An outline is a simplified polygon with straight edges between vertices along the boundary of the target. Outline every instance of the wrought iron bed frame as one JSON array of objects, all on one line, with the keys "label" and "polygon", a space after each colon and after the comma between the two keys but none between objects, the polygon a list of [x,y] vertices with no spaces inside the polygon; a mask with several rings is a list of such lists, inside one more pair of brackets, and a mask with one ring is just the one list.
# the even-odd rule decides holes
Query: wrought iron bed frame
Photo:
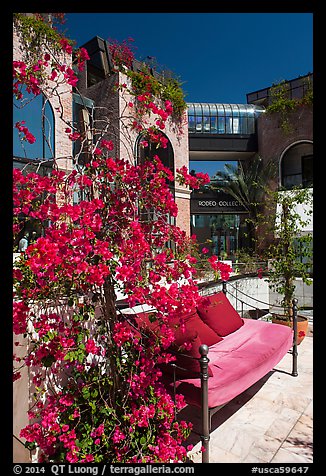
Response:
[{"label": "wrought iron bed frame", "polygon": [[[209,347],[205,344],[203,344],[199,347],[199,351],[202,357],[197,358],[184,354],[180,354],[187,358],[199,361],[200,367],[201,393],[201,404],[200,408],[201,416],[201,432],[200,436],[202,443],[203,450],[202,455],[202,463],[209,463],[209,447],[212,416],[229,402],[216,407],[209,408],[208,403],[208,382],[209,376],[208,371],[209,357],[208,359]],[[293,337],[292,356],[292,371],[291,375],[295,377],[298,376],[298,367],[297,363],[298,359],[297,342],[297,323],[298,301],[296,298],[292,300],[292,317]],[[176,369],[188,370],[172,362],[168,364],[173,367],[173,391],[174,399],[177,392],[176,385]],[[226,282],[222,282],[222,290],[226,295]],[[255,309],[259,309],[237,298],[242,303]],[[268,304],[256,299],[251,298],[249,299],[265,304]],[[177,414],[175,412],[175,418],[177,418]]]}]

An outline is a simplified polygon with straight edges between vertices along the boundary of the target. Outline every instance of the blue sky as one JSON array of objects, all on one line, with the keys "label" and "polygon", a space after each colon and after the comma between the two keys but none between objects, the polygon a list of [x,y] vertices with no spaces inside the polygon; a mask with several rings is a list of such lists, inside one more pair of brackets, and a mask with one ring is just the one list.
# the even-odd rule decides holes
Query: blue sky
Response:
[{"label": "blue sky", "polygon": [[246,103],[246,94],[266,87],[283,80],[288,80],[313,71],[313,13],[66,13],[67,20],[64,26],[67,36],[75,40],[78,47],[97,35],[106,40],[112,39],[120,42],[130,37],[134,39],[135,57],[142,60],[149,56],[154,57],[158,64],[172,70],[181,81],[188,102]]}]

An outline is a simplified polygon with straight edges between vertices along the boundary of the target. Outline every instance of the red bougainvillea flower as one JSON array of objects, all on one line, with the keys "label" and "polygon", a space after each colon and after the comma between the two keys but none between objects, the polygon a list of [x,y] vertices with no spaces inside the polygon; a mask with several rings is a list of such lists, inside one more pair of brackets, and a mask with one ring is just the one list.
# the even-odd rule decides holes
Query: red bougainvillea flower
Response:
[{"label": "red bougainvillea flower", "polygon": [[33,135],[28,129],[27,127],[23,125],[25,122],[26,121],[16,122],[15,126],[18,130],[18,131],[23,133],[24,135],[24,139],[28,141],[31,145],[32,144],[36,141],[36,139]]},{"label": "red bougainvillea flower", "polygon": [[215,255],[214,255],[210,257],[209,256],[208,261],[212,268],[219,276],[223,281],[227,281],[229,278],[232,271],[232,267],[226,263],[219,261],[217,256]]}]

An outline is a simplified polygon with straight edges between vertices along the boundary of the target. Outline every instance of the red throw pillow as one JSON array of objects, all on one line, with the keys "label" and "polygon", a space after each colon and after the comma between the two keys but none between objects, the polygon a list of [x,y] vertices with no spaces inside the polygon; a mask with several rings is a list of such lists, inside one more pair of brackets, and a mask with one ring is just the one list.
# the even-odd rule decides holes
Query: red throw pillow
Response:
[{"label": "red throw pillow", "polygon": [[[176,333],[177,339],[168,351],[171,350],[171,354],[176,356],[176,360],[170,363],[175,363],[178,367],[175,368],[176,379],[185,378],[200,378],[200,363],[197,359],[201,357],[199,350],[199,348],[202,343],[197,333],[192,339],[187,339],[187,343],[191,344],[191,348],[187,350],[181,347],[185,341],[184,337],[180,337],[179,331]],[[175,369],[169,364],[161,364],[160,367],[163,373],[170,375],[173,375]],[[209,365],[208,366],[208,375],[212,378],[213,373]],[[190,333],[188,335],[189,338]],[[195,358],[188,358],[193,357]]]},{"label": "red throw pillow", "polygon": [[194,311],[186,315],[182,316],[183,318],[184,324],[187,332],[197,332],[201,343],[208,345],[209,347],[221,341],[222,339],[214,330],[201,319],[196,309]]},{"label": "red throw pillow", "polygon": [[207,296],[201,305],[198,306],[197,311],[202,320],[213,330],[220,336],[226,336],[240,328],[244,323],[244,322],[238,313],[234,308],[226,296],[222,291],[211,296]]},{"label": "red throw pillow", "polygon": [[[171,328],[174,330],[175,340],[171,346],[170,349],[176,357],[175,364],[180,368],[176,368],[176,378],[198,378],[200,375],[200,366],[199,361],[185,356],[200,358],[199,347],[203,342],[208,346],[223,339],[220,337],[201,320],[195,309],[194,311],[184,316],[184,329],[180,328],[180,320],[173,319],[170,323]],[[155,313],[147,312],[143,312],[131,315],[134,319],[137,327],[145,332],[148,330],[155,332],[159,331],[160,327],[158,322],[155,318]],[[160,364],[161,371],[173,376],[173,367],[168,364]],[[209,376],[213,375],[211,368],[207,367]],[[200,331],[202,336],[206,339],[201,341],[200,335]]]}]

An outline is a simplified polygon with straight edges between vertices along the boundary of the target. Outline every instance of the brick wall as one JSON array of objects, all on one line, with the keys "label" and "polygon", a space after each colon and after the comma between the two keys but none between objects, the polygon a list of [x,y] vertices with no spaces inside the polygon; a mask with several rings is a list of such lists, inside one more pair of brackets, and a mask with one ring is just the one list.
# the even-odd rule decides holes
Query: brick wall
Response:
[{"label": "brick wall", "polygon": [[[106,138],[113,140],[115,147],[114,151],[117,156],[128,160],[133,163],[135,156],[135,150],[138,132],[130,129],[130,121],[134,111],[127,104],[135,98],[125,92],[126,91],[117,93],[113,91],[113,87],[117,82],[129,84],[129,80],[125,74],[119,73],[109,76],[102,81],[88,88],[86,87],[87,81],[87,69],[81,76],[78,86],[81,93],[87,97],[93,100],[98,108],[94,113],[100,129],[108,123]],[[167,122],[164,132],[170,141],[173,151],[175,168],[174,173],[176,176],[176,170],[184,165],[189,167],[189,152],[188,135],[187,116],[185,112],[183,120],[184,124],[182,136],[178,134],[174,124],[169,118]],[[190,193],[188,187],[182,186],[176,184],[176,200],[180,214],[177,218],[177,225],[184,230],[189,236],[190,230]],[[148,127],[155,124],[156,117],[146,117]]]},{"label": "brick wall", "polygon": [[[178,227],[186,232],[187,236],[190,236],[190,193],[189,191],[189,196],[184,198],[179,198],[181,197],[176,196],[175,201],[177,205],[178,209],[178,215],[176,219],[176,224]],[[177,195],[177,190],[176,193]]]},{"label": "brick wall", "polygon": [[281,128],[281,118],[280,113],[266,113],[259,116],[257,124],[258,138],[258,152],[264,161],[272,159],[279,165],[282,154],[288,147],[297,142],[302,141],[313,141],[313,110],[311,106],[306,105],[301,107],[287,115],[291,129],[288,133]]}]

